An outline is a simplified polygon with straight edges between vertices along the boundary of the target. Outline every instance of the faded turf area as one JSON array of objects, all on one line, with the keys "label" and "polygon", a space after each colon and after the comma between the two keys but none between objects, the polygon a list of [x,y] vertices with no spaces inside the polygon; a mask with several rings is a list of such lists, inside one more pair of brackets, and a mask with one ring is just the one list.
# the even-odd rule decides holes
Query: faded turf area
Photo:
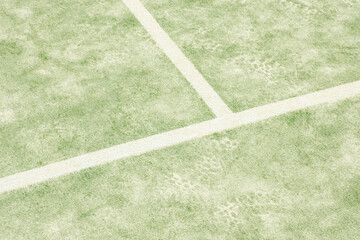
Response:
[{"label": "faded turf area", "polygon": [[31,239],[225,239],[359,239],[360,235],[360,161],[360,97],[336,104],[325,105],[293,113],[219,134],[214,135],[184,144],[87,170],[66,177],[0,196],[0,239],[26,238]]},{"label": "faded turf area", "polygon": [[187,82],[159,49],[155,45],[142,27],[120,1],[56,1],[44,0],[19,1],[5,0],[0,3],[0,144],[0,176],[4,176],[124,142],[180,127],[211,118],[212,114]]},{"label": "faded turf area", "polygon": [[143,0],[144,4],[164,29],[189,58],[224,100],[235,111],[239,111],[253,107],[349,82],[359,80],[360,68],[360,1],[352,0],[315,1],[299,0],[195,0]]}]

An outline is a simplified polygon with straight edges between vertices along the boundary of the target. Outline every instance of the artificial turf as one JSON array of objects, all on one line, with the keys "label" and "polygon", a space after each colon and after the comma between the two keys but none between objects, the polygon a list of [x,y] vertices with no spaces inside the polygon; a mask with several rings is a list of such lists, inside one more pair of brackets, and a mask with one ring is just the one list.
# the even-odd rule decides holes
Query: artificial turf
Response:
[{"label": "artificial turf", "polygon": [[164,149],[90,169],[31,187],[0,195],[0,239],[277,239],[360,239],[360,97],[333,104],[323,105],[273,118]]},{"label": "artificial turf", "polygon": [[181,127],[211,118],[212,114],[196,93],[157,46],[121,1],[110,0],[106,1],[22,0],[2,0],[0,4],[0,169],[0,177],[44,165],[56,161],[172,129]]},{"label": "artificial turf", "polygon": [[148,0],[142,0],[143,3],[164,29],[194,64],[229,106],[235,111],[239,111],[249,108],[262,105],[345,83],[359,80],[360,70],[360,1],[352,0],[312,1],[302,0]]}]

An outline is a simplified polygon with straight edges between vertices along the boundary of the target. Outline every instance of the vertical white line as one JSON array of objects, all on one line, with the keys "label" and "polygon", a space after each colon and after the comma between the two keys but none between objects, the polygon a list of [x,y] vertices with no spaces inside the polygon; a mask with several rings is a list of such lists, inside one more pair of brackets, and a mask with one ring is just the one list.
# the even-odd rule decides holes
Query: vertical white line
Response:
[{"label": "vertical white line", "polygon": [[186,79],[187,79],[203,100],[217,117],[220,117],[232,113],[230,109],[223,101],[201,74],[184,54],[161,27],[150,13],[146,9],[139,0],[122,0],[146,30],[157,44],[173,63]]}]

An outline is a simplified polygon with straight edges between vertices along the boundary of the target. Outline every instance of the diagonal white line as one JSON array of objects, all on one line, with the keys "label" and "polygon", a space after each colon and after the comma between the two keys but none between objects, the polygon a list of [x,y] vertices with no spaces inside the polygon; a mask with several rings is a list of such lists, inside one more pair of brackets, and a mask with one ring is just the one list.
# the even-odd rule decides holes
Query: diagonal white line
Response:
[{"label": "diagonal white line", "polygon": [[189,140],[198,138],[218,132],[235,128],[247,124],[252,123],[272,117],[320,104],[334,102],[355,96],[360,93],[360,81],[342,85],[301,96],[254,108],[222,117],[192,125],[182,128],[144,138],[115,146],[69,159],[5,177],[0,179],[0,193],[2,193],[24,187],[88,168],[108,163],[117,160],[142,154],[151,151],[178,144]]},{"label": "diagonal white line", "polygon": [[146,9],[139,0],[123,0],[124,3],[147,31],[153,39],[173,63],[186,79],[187,79],[203,100],[217,117],[220,117],[232,113],[228,106],[224,103],[220,97],[189,60],[161,27],[153,17]]}]

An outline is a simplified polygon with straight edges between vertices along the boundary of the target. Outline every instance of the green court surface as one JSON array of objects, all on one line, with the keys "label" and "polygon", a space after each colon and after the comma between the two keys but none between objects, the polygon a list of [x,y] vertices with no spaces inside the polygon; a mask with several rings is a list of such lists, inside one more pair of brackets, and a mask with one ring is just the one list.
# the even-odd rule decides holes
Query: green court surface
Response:
[{"label": "green court surface", "polygon": [[360,97],[337,103],[338,104],[324,105],[288,114],[175,146],[87,170],[24,189],[0,195],[0,239],[278,239],[360,239],[360,209]]},{"label": "green court surface", "polygon": [[5,0],[0,2],[0,166],[0,177],[44,165],[53,162],[165,131],[185,126],[211,118],[213,115],[188,83],[151,39],[121,1],[57,1],[43,0],[19,1]]},{"label": "green court surface", "polygon": [[359,80],[360,72],[360,1],[352,0],[315,1],[301,0],[211,0],[143,0],[144,4],[150,12],[164,29],[194,64],[224,100],[234,111],[238,111],[272,102],[281,100],[345,83]]}]

